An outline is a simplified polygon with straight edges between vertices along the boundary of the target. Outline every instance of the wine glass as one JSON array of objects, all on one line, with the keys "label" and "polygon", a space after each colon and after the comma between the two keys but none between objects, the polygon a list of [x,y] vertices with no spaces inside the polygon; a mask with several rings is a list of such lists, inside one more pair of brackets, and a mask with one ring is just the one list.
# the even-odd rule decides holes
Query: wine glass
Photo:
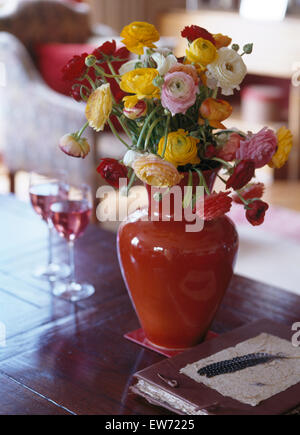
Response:
[{"label": "wine glass", "polygon": [[50,216],[50,208],[51,204],[67,196],[67,185],[65,182],[66,175],[64,171],[57,171],[47,174],[48,173],[31,172],[30,177],[29,195],[34,211],[47,223],[48,229],[48,264],[45,266],[40,266],[34,271],[33,275],[38,278],[47,279],[51,281],[68,277],[70,273],[70,269],[68,265],[63,263],[57,264],[53,262],[53,225]]},{"label": "wine glass", "polygon": [[53,288],[53,294],[70,301],[75,302],[88,297],[94,294],[95,290],[93,286],[87,283],[77,283],[75,275],[74,248],[74,241],[82,235],[88,225],[92,211],[92,197],[90,188],[86,185],[81,185],[77,186],[73,185],[69,187],[66,198],[53,203],[50,208],[52,221],[55,228],[61,236],[65,238],[68,243],[70,258],[70,266],[71,272],[69,282],[65,283],[64,282],[56,283]]}]

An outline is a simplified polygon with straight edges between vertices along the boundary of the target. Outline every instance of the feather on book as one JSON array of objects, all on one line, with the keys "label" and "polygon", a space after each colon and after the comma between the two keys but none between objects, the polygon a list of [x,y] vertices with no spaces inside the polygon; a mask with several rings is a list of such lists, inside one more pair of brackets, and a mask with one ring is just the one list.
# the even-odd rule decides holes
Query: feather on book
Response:
[{"label": "feather on book", "polygon": [[135,374],[135,383],[131,388],[133,392],[145,398],[149,403],[160,406],[182,415],[212,414],[221,415],[233,414],[252,415],[274,415],[291,413],[298,409],[300,413],[300,347],[294,347],[291,342],[291,330],[287,326],[278,324],[267,320],[262,320],[222,335],[215,339],[201,344],[172,358],[164,360]]}]

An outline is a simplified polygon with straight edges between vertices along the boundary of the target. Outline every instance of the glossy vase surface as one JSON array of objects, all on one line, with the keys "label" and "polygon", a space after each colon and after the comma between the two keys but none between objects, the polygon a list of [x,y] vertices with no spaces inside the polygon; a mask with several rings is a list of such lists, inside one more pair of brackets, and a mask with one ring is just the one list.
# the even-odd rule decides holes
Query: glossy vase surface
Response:
[{"label": "glossy vase surface", "polygon": [[[169,349],[181,349],[188,348],[202,341],[205,337],[220,305],[233,275],[233,270],[238,248],[238,236],[233,222],[226,216],[204,223],[203,230],[196,232],[186,232],[186,221],[165,220],[152,221],[150,217],[149,209],[139,210],[132,214],[121,224],[118,234],[118,253],[120,265],[127,288],[141,325],[149,341],[156,346]],[[213,187],[216,171],[206,171],[204,175],[209,186]],[[148,188],[149,200],[151,202],[151,192]]]}]

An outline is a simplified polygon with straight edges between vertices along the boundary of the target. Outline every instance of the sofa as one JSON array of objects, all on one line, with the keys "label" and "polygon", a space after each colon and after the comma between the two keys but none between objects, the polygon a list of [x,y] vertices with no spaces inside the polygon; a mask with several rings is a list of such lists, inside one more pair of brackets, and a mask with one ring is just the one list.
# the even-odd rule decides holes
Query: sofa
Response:
[{"label": "sofa", "polygon": [[86,134],[93,150],[84,160],[71,158],[63,154],[58,147],[59,138],[65,133],[75,131],[85,123],[84,104],[76,102],[69,96],[71,86],[61,81],[61,67],[73,56],[95,47],[88,42],[97,40],[99,45],[116,32],[106,26],[98,25],[96,29],[91,27],[89,5],[68,0],[24,0],[15,2],[14,6],[3,12],[0,7],[0,64],[2,68],[2,84],[0,81],[0,152],[10,175],[12,192],[14,188],[14,176],[17,171],[23,170],[29,172],[33,170],[48,171],[55,169],[66,169],[71,181],[85,182],[91,185],[94,192],[101,181],[95,169],[101,155],[107,155],[117,158],[122,156],[123,148],[109,132],[98,135],[88,128]]}]

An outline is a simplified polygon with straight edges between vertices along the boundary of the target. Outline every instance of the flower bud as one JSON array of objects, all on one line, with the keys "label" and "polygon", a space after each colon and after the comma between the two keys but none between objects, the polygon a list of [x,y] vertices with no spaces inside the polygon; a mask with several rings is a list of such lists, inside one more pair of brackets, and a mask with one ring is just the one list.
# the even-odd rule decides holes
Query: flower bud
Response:
[{"label": "flower bud", "polygon": [[90,55],[85,58],[85,63],[87,67],[93,67],[95,64],[97,60],[97,59],[94,55]]},{"label": "flower bud", "polygon": [[251,54],[253,50],[253,43],[248,43],[250,44],[246,44],[243,48],[244,53],[249,54]]},{"label": "flower bud", "polygon": [[124,115],[128,118],[132,120],[134,120],[138,118],[140,118],[146,115],[147,111],[147,105],[145,101],[144,100],[140,100],[136,105],[131,108],[129,107],[124,107],[123,112]]},{"label": "flower bud", "polygon": [[80,158],[85,158],[87,154],[88,154],[90,150],[90,146],[86,138],[80,138],[78,139],[74,133],[72,134],[67,134],[62,137],[59,142],[59,148],[66,154],[73,157]]}]

